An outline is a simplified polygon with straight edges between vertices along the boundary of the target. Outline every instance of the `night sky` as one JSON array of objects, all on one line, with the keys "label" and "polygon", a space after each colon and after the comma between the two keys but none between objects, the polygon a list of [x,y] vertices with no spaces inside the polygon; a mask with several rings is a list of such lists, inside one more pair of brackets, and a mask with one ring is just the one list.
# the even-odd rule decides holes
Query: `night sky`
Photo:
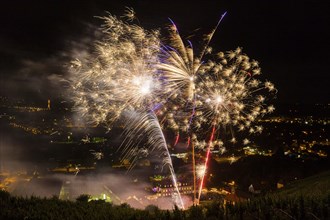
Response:
[{"label": "night sky", "polygon": [[168,18],[173,19],[184,37],[190,37],[195,48],[201,43],[197,36],[209,33],[216,24],[223,13],[227,10],[227,14],[218,29],[210,45],[215,49],[224,51],[241,47],[248,56],[259,61],[265,79],[272,81],[276,85],[278,92],[276,102],[283,103],[329,103],[329,66],[330,12],[327,0],[275,1],[240,1],[204,0],[197,3],[190,3],[186,1],[172,1],[140,0],[130,1],[92,0],[88,1],[66,0],[32,0],[26,1],[8,0],[1,1],[0,12],[1,29],[0,34],[0,51],[1,95],[17,98],[23,98],[30,102],[34,100],[63,97],[61,84],[56,82],[66,75],[66,69],[70,59],[75,59],[74,54],[85,51],[92,51],[93,42],[100,37],[98,29],[103,22],[94,16],[105,16],[107,11],[114,15],[121,16],[124,12],[126,6],[134,8],[140,23],[145,29],[153,29],[160,28],[163,32],[169,22]]}]

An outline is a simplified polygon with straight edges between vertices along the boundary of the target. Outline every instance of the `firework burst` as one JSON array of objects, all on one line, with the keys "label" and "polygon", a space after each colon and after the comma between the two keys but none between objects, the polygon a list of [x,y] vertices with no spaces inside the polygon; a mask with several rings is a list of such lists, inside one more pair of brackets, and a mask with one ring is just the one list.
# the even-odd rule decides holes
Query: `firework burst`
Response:
[{"label": "firework burst", "polygon": [[118,119],[124,109],[147,109],[160,100],[160,81],[156,66],[159,62],[158,55],[160,47],[158,32],[156,31],[149,32],[138,26],[125,23],[114,16],[103,17],[104,23],[102,27],[104,38],[96,43],[96,56],[91,56],[87,63],[83,63],[78,60],[72,61],[72,74],[73,90],[75,101],[75,105],[74,109],[87,119],[89,123],[96,125],[104,123],[109,129],[114,121]]},{"label": "firework burst", "polygon": [[271,92],[275,91],[274,85],[269,82],[262,83],[257,77],[261,72],[257,62],[253,60],[250,61],[249,57],[241,52],[241,48],[238,48],[234,51],[230,51],[225,54],[221,53],[218,54],[219,60],[216,62],[209,62],[204,68],[207,73],[199,83],[197,92],[196,113],[200,116],[196,122],[198,127],[204,124],[209,125],[231,125],[236,126],[240,130],[250,129],[249,133],[262,132],[262,127],[258,126],[252,127],[252,123],[257,118],[273,111],[274,107],[265,105],[266,96],[262,95],[266,92]]}]

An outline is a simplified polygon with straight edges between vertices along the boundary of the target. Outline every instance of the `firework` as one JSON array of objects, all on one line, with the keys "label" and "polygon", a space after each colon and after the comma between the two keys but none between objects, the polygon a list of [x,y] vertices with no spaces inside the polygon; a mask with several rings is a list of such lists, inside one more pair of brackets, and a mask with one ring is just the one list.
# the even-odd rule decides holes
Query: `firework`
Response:
[{"label": "firework", "polygon": [[[152,151],[159,151],[164,157],[164,165],[168,165],[176,189],[180,206],[184,207],[177,185],[174,170],[162,130],[162,126],[172,129],[176,134],[174,146],[180,141],[180,133],[187,139],[187,147],[192,147],[194,183],[194,201],[196,197],[196,175],[199,180],[197,204],[200,198],[211,150],[217,145],[221,151],[225,150],[223,141],[219,138],[222,127],[235,127],[240,131],[246,131],[250,134],[262,132],[262,127],[252,123],[258,118],[273,111],[275,107],[266,105],[267,96],[265,93],[277,91],[270,81],[263,82],[258,79],[261,72],[258,62],[251,59],[238,48],[232,51],[214,53],[209,45],[214,34],[225,14],[224,13],[216,26],[207,37],[205,43],[201,48],[200,54],[195,54],[192,43],[183,41],[176,26],[172,20],[169,30],[169,45],[159,42],[159,31],[146,31],[142,27],[126,23],[112,15],[102,18],[104,22],[102,30],[105,37],[96,44],[96,55],[84,62],[77,60],[72,61],[72,78],[75,103],[74,109],[87,119],[88,123],[95,125],[103,124],[109,129],[120,118],[124,118],[125,126],[123,134],[124,140],[120,148],[124,159],[130,161],[129,170],[133,168],[139,158],[147,155]],[[203,165],[196,165],[194,154],[195,150],[206,151],[206,158]],[[127,8],[125,17],[131,21],[136,19],[133,9]],[[236,139],[231,131],[231,143],[237,143]],[[246,145],[251,142],[246,138],[242,143]]]},{"label": "firework", "polygon": [[263,83],[256,77],[261,73],[257,62],[253,60],[250,61],[249,57],[241,52],[241,48],[238,48],[234,51],[230,51],[225,54],[219,53],[219,60],[216,62],[209,62],[205,69],[208,73],[199,84],[197,108],[201,116],[200,119],[200,123],[210,124],[211,120],[213,125],[226,125],[230,124],[235,126],[242,130],[253,128],[249,133],[261,132],[262,128],[259,126],[252,127],[252,123],[256,118],[272,111],[275,108],[272,106],[268,107],[265,103],[265,97],[262,93],[275,91],[273,83],[267,82]]},{"label": "firework", "polygon": [[[214,127],[227,126],[235,126],[241,131],[246,130],[250,133],[259,133],[263,130],[261,126],[253,126],[253,122],[259,117],[271,112],[275,108],[271,106],[268,107],[265,103],[265,97],[263,93],[275,91],[274,85],[269,82],[262,83],[257,77],[261,72],[257,61],[251,60],[247,55],[243,54],[241,48],[238,48],[234,51],[230,51],[226,53],[218,53],[218,61],[209,61],[205,68],[208,74],[200,81],[199,85],[197,107],[197,113],[202,116],[195,122],[206,126],[212,125],[213,129],[210,140],[213,141],[214,131]],[[205,166],[208,160],[211,146],[207,146],[207,152]],[[200,198],[201,190],[203,183],[203,178],[200,184],[198,198]],[[249,143],[248,138],[243,141],[245,145]]]},{"label": "firework", "polygon": [[74,109],[87,119],[88,123],[95,125],[104,124],[109,128],[121,115],[124,109],[149,109],[160,97],[160,80],[155,67],[159,61],[158,54],[160,47],[158,32],[156,31],[149,32],[138,26],[125,23],[114,16],[109,16],[101,18],[105,21],[102,30],[104,35],[103,39],[96,43],[96,56],[91,56],[87,62],[83,63],[78,60],[72,61],[72,74],[73,90],[75,101],[75,105]]},{"label": "firework", "polygon": [[203,165],[198,165],[196,168],[196,175],[198,179],[202,179],[206,171],[206,167]]},{"label": "firework", "polygon": [[[168,90],[172,91],[169,100],[170,105],[166,107],[164,115],[170,128],[178,132],[186,132],[188,136],[188,146],[192,142],[193,147],[202,150],[206,150],[206,159],[204,165],[199,165],[196,167],[204,167],[202,172],[195,170],[195,166],[193,162],[193,172],[197,172],[203,176],[200,179],[198,201],[201,194],[210,153],[215,145],[223,148],[223,142],[215,137],[223,127],[236,127],[240,131],[247,130],[250,134],[262,132],[262,126],[252,124],[257,118],[273,111],[275,107],[266,105],[266,92],[277,92],[274,86],[270,81],[263,82],[258,79],[261,72],[258,62],[249,58],[246,54],[243,53],[241,48],[232,51],[224,52],[212,53],[212,49],[209,44],[216,30],[225,15],[224,13],[215,28],[207,37],[205,45],[202,46],[201,53],[196,56],[191,42],[184,43],[175,24],[171,20],[172,24],[170,30],[170,46],[166,46],[161,50],[162,56],[162,62],[159,66],[165,79]],[[207,143],[205,137],[205,130],[212,130]],[[232,132],[231,142],[236,143],[237,141]],[[243,144],[249,144],[250,140],[244,139]],[[175,143],[177,143],[179,135],[177,135]],[[194,150],[193,152],[193,160],[194,162]]]},{"label": "firework", "polygon": [[[102,30],[105,37],[96,44],[96,52],[97,56],[91,56],[87,62],[83,63],[78,60],[72,61],[72,78],[75,103],[74,109],[87,119],[89,124],[96,125],[104,124],[109,130],[113,124],[120,119],[124,118],[124,139],[120,148],[122,156],[122,161],[129,161],[130,166],[127,170],[131,170],[135,166],[138,159],[146,156],[152,151],[157,150],[164,159],[164,166],[168,166],[172,177],[173,183],[176,189],[175,198],[179,207],[184,208],[183,202],[178,188],[175,174],[171,159],[163,133],[154,111],[164,104],[166,93],[163,88],[162,76],[158,72],[158,66],[160,62],[158,55],[160,50],[159,33],[156,31],[149,32],[138,26],[126,23],[116,18],[115,16],[110,15],[102,18],[104,22]],[[135,16],[133,10],[128,8],[125,17],[129,20],[133,20]]]}]

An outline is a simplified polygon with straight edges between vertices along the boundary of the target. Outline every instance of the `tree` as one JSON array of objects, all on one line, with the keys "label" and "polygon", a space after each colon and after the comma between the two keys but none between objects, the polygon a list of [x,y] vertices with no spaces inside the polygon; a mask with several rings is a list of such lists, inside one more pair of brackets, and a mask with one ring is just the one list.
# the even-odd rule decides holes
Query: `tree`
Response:
[{"label": "tree", "polygon": [[76,198],[76,201],[81,202],[88,202],[91,197],[90,195],[86,194],[82,194]]}]

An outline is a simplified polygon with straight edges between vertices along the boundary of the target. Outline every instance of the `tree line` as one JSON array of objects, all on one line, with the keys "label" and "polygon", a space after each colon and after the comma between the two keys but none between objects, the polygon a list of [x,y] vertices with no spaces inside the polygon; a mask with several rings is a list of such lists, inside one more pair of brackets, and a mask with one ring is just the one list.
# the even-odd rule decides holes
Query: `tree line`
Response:
[{"label": "tree line", "polygon": [[124,219],[133,220],[177,220],[186,219],[188,220],[243,219],[330,219],[330,193],[324,195],[320,197],[308,197],[301,195],[293,197],[286,197],[274,195],[254,198],[234,204],[229,202],[225,203],[222,201],[212,201],[199,206],[192,206],[185,210],[180,210],[177,206],[170,210],[162,210],[155,206],[150,205],[143,209],[136,209],[131,207],[127,204],[115,205],[105,202],[101,200],[88,202],[89,195],[82,195],[78,197],[76,201],[64,201],[55,196],[51,198],[27,197],[19,197],[13,196],[5,191],[0,191],[0,219],[99,219],[103,219],[120,220]]}]

